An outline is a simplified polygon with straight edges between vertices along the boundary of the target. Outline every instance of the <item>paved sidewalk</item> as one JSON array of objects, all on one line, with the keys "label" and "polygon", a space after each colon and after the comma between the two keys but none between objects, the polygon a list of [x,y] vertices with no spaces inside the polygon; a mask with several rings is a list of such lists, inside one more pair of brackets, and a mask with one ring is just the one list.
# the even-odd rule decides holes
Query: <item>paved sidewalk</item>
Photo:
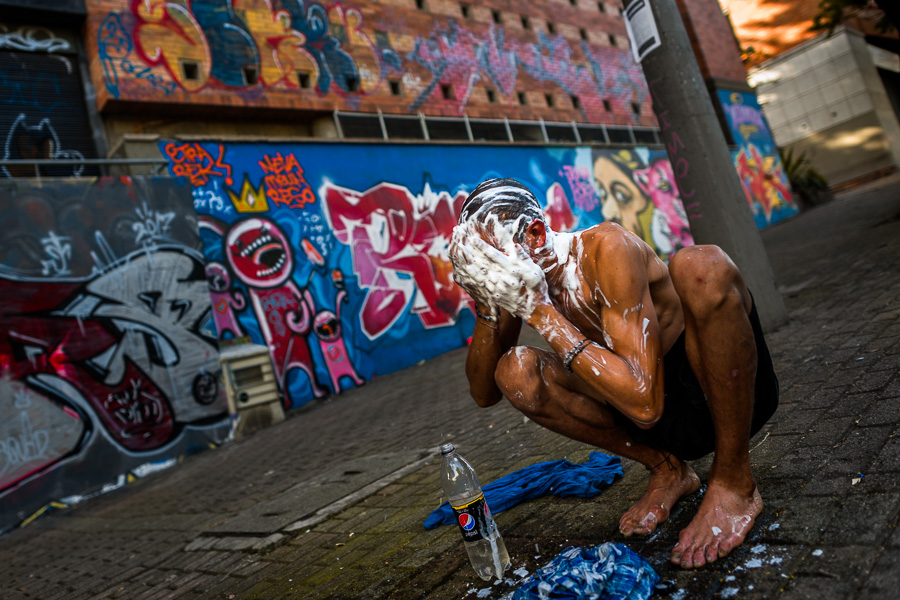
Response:
[{"label": "paved sidewalk", "polygon": [[[516,573],[494,586],[474,577],[455,527],[425,531],[420,523],[441,500],[435,448],[451,439],[486,481],[544,459],[585,460],[591,448],[544,430],[503,404],[482,412],[468,399],[461,349],[422,365],[375,380],[252,437],[188,459],[182,465],[66,511],[53,514],[0,539],[0,598],[80,599],[347,598],[499,598],[521,579]],[[752,460],[766,507],[745,544],[721,562],[685,572],[668,564],[668,553],[699,504],[700,492],[678,504],[669,522],[650,538],[625,540],[617,532],[618,517],[642,494],[647,472],[626,460],[624,477],[595,500],[546,498],[520,505],[496,516],[518,573],[533,572],[567,546],[622,541],[650,560],[663,579],[659,598],[896,598],[900,577],[900,434],[900,175],[841,193],[836,200],[762,232],[792,321],[768,337],[782,387],[782,404],[771,422],[753,441]],[[692,464],[704,479],[710,466],[707,459]]]}]

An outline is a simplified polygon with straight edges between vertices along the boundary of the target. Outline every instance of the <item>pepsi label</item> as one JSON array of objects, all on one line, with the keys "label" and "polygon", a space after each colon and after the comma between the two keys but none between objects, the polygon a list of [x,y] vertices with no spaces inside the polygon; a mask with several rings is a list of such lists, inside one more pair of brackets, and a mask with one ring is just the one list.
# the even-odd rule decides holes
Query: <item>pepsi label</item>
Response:
[{"label": "pepsi label", "polygon": [[489,510],[483,494],[474,500],[466,504],[459,507],[455,507],[451,506],[455,515],[463,537],[465,542],[474,542],[489,537],[495,528],[494,522]]}]

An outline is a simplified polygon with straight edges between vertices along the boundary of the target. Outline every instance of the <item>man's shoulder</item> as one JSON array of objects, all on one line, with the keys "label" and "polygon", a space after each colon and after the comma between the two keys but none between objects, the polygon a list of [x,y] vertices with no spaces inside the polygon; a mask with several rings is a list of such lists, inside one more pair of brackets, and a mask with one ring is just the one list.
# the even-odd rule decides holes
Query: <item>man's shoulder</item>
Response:
[{"label": "man's shoulder", "polygon": [[626,248],[633,245],[635,241],[640,239],[617,223],[609,222],[604,222],[581,231],[581,237],[582,243],[587,247],[595,247],[598,249],[606,249],[613,250],[617,248]]}]

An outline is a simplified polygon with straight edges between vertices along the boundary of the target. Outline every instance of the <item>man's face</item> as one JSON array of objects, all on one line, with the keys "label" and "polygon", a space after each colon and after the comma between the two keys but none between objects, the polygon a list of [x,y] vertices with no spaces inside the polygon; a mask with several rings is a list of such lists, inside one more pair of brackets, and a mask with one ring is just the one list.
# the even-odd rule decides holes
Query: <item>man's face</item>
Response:
[{"label": "man's face", "polygon": [[599,157],[594,164],[594,178],[601,195],[602,212],[604,219],[621,224],[632,231],[639,221],[637,215],[647,207],[647,200],[636,185],[613,161],[606,157]]}]

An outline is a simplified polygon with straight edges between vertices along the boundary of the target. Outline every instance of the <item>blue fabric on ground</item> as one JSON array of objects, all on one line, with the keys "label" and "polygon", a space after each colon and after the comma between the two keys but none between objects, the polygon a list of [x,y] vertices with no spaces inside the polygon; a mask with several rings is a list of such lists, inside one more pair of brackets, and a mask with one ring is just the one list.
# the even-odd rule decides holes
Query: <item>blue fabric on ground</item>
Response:
[{"label": "blue fabric on ground", "polygon": [[505,596],[503,600],[553,600],[573,599],[596,600],[645,600],[651,596],[660,577],[647,561],[624,545],[615,543],[606,543],[592,548],[569,547],[542,568],[533,573],[520,587]]},{"label": "blue fabric on ground", "polygon": [[[553,461],[535,464],[506,475],[483,487],[486,500],[491,512],[495,514],[512,507],[521,502],[547,495],[555,495],[561,497],[577,496],[583,498],[590,498],[599,494],[619,476],[623,475],[620,458],[593,451],[586,463],[577,464],[564,460]],[[444,502],[441,506],[432,512],[424,522],[425,529],[432,529],[443,524],[456,524],[456,518],[448,502]]]}]

